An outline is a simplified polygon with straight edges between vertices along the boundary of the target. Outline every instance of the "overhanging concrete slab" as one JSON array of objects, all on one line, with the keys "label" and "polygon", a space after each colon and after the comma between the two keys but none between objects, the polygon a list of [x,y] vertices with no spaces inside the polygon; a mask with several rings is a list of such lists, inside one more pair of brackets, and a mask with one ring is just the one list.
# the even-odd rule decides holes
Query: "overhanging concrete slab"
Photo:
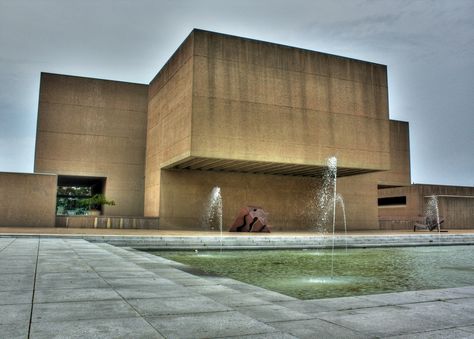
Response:
[{"label": "overhanging concrete slab", "polygon": [[[273,162],[257,161],[251,161],[228,159],[223,159],[196,157],[189,157],[178,162],[164,166],[163,169],[198,170],[206,171],[229,172],[254,173],[259,174],[287,175],[292,176],[315,177],[319,177],[323,176],[326,166],[295,164]],[[339,167],[337,174],[340,177],[380,171],[379,169],[371,169],[357,168]]]}]

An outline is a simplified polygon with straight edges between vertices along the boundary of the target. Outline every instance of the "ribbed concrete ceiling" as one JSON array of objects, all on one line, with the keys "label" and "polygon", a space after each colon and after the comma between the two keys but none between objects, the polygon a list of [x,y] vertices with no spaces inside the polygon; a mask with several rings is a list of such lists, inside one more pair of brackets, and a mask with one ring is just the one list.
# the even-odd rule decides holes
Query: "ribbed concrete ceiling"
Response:
[{"label": "ribbed concrete ceiling", "polygon": [[[177,164],[172,165],[166,168],[213,171],[232,172],[255,173],[262,174],[285,175],[296,176],[321,177],[323,174],[326,167],[306,165],[290,164],[263,162],[218,159],[191,157]],[[375,172],[375,170],[338,167],[337,175],[340,177],[372,172]]]}]

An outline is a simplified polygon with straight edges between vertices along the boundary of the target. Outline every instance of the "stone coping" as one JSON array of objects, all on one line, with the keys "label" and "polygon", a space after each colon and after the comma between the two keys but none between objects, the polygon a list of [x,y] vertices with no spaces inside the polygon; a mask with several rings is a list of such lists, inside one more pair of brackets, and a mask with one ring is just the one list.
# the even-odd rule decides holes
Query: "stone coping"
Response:
[{"label": "stone coping", "polygon": [[[221,238],[218,233],[212,232],[201,234],[194,231],[194,235],[156,234],[152,236],[142,235],[84,234],[68,234],[0,233],[0,237],[11,236],[33,238],[83,239],[95,243],[105,243],[122,247],[131,247],[143,249],[171,250],[214,249],[279,249],[312,248],[319,249],[332,247],[333,241],[332,235],[316,235],[309,233],[296,234],[292,233],[266,235],[262,234],[231,234],[227,233]],[[392,247],[408,246],[459,245],[474,245],[474,233],[441,233],[429,232],[403,233],[387,233],[356,234],[350,233],[346,235],[339,233],[335,236],[334,245],[337,248]]]}]

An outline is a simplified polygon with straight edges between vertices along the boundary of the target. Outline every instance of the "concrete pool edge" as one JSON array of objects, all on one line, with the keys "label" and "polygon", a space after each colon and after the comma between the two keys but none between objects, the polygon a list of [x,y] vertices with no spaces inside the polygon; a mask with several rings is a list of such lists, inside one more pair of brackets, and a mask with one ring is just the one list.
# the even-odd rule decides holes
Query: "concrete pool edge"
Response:
[{"label": "concrete pool edge", "polygon": [[[148,236],[144,235],[82,234],[45,234],[23,233],[0,233],[0,237],[50,238],[71,239],[81,239],[96,243],[104,243],[121,247],[131,247],[139,249],[166,250],[220,249],[222,243],[222,250],[249,249],[319,249],[332,247],[332,235],[274,235],[240,235],[234,236],[227,233],[221,238],[216,234],[199,236],[199,232],[192,236],[170,235],[158,235]],[[350,234],[346,235],[337,234],[334,242],[335,248],[344,248],[347,242],[347,248],[392,247],[419,246],[474,245],[474,233],[423,233],[392,234]]]}]

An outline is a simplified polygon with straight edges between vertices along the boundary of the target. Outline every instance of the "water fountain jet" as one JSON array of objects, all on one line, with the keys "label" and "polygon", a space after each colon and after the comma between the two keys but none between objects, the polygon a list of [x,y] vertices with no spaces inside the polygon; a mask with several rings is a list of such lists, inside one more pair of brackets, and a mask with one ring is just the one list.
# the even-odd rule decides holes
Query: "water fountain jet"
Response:
[{"label": "water fountain jet", "polygon": [[212,190],[210,194],[208,199],[207,204],[203,218],[203,223],[208,229],[212,229],[217,222],[220,233],[220,252],[222,252],[223,238],[223,205],[221,193],[221,190],[219,186],[215,186]]},{"label": "water fountain jet", "polygon": [[327,159],[327,168],[322,179],[322,183],[317,195],[316,205],[318,217],[317,225],[317,229],[322,232],[326,232],[326,227],[329,222],[330,214],[332,210],[332,231],[331,276],[334,276],[334,256],[335,238],[336,216],[337,203],[341,206],[343,217],[345,235],[346,251],[347,253],[347,224],[344,201],[342,195],[337,193],[337,158],[333,156]]},{"label": "water fountain jet", "polygon": [[441,239],[440,219],[439,210],[439,205],[438,198],[436,195],[432,195],[430,196],[426,206],[426,217],[431,219],[431,220],[435,219],[438,231],[438,242],[440,245]]}]

